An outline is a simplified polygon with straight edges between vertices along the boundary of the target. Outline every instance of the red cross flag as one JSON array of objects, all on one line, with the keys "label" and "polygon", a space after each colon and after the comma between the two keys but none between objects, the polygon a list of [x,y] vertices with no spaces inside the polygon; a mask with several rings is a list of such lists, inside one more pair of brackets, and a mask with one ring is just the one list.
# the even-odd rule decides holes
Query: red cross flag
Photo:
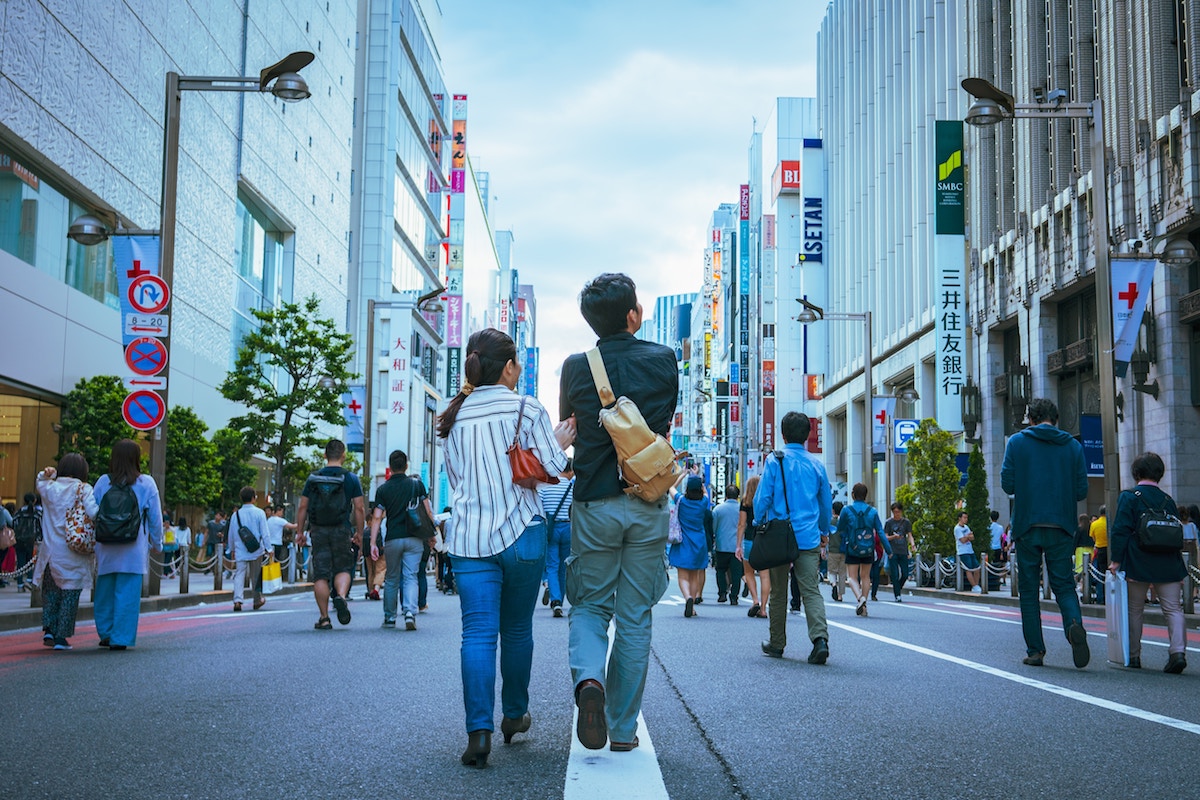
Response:
[{"label": "red cross flag", "polygon": [[364,439],[364,424],[366,407],[365,386],[351,386],[346,394],[342,394],[343,408],[343,414],[346,426],[344,441],[348,448],[357,445],[361,449]]},{"label": "red cross flag", "polygon": [[872,454],[887,455],[888,432],[893,420],[896,400],[892,397],[872,397]]},{"label": "red cross flag", "polygon": [[1124,376],[1127,365],[1137,344],[1139,332],[1148,297],[1151,292],[1154,270],[1158,262],[1153,258],[1114,258],[1111,263],[1114,350],[1113,355],[1116,362],[1116,371],[1119,376]]}]

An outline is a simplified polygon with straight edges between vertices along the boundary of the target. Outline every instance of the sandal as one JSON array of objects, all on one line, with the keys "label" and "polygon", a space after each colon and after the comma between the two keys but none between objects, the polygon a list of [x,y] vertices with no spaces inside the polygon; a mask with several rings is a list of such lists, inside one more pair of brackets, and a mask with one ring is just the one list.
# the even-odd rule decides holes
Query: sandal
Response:
[{"label": "sandal", "polygon": [[314,625],[314,629],[319,630],[332,630],[333,628],[331,621],[329,617],[320,617],[316,624]]},{"label": "sandal", "polygon": [[755,603],[749,608],[747,616],[752,618],[757,617],[761,609],[761,604]]}]

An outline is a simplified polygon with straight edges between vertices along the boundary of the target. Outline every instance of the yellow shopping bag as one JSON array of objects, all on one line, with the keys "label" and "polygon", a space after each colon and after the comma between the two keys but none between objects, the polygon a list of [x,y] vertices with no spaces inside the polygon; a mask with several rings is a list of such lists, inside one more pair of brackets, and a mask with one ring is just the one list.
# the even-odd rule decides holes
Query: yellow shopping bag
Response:
[{"label": "yellow shopping bag", "polygon": [[279,591],[282,587],[281,566],[278,561],[272,561],[262,566],[262,590],[265,595]]}]

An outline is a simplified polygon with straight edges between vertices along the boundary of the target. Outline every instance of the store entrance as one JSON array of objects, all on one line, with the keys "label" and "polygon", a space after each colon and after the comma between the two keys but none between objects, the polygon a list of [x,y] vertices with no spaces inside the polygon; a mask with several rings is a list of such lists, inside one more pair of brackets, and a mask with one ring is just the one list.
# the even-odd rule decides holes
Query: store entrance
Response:
[{"label": "store entrance", "polygon": [[44,467],[56,463],[59,445],[58,429],[61,415],[61,407],[0,384],[0,497],[3,503],[13,502],[19,507],[26,492],[35,491],[36,474]]}]

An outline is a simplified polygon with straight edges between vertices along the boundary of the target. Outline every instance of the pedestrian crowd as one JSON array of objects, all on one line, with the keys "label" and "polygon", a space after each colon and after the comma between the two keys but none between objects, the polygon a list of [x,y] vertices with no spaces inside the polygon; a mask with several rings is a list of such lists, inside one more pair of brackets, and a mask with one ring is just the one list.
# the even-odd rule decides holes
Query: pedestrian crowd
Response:
[{"label": "pedestrian crowd", "polygon": [[[169,575],[190,552],[229,559],[235,612],[265,604],[262,567],[288,558],[290,538],[312,584],[319,632],[351,624],[349,594],[357,564],[362,563],[366,599],[382,601],[382,627],[414,632],[427,603],[426,569],[434,558],[437,589],[458,597],[462,627],[460,663],[467,740],[462,765],[485,768],[493,746],[498,662],[503,742],[531,730],[530,684],[538,594],[553,618],[568,617],[569,662],[580,744],[591,750],[634,751],[649,659],[653,610],[669,588],[669,567],[675,569],[685,619],[699,618],[709,566],[714,567],[718,605],[749,599],[748,617],[768,620],[762,655],[781,660],[788,648],[788,612],[805,614],[809,664],[825,665],[832,655],[822,582],[830,584],[830,601],[844,602],[848,586],[857,615],[866,619],[885,577],[898,604],[918,547],[903,505],[892,501],[886,521],[869,501],[867,484],[854,484],[847,503],[834,501],[824,462],[806,450],[813,422],[792,410],[780,420],[781,446],[741,488],[730,482],[715,499],[698,465],[644,458],[669,431],[679,389],[675,352],[636,337],[644,318],[633,281],[623,274],[602,274],[580,293],[580,312],[598,337],[594,350],[570,356],[562,366],[557,425],[537,399],[516,393],[521,366],[513,339],[497,329],[478,330],[465,343],[462,386],[436,422],[451,496],[441,515],[434,513],[428,490],[399,448],[388,455],[389,475],[368,499],[358,476],[345,467],[346,444],[334,438],[324,447],[326,465],[306,478],[292,524],[280,506],[259,507],[254,487],[241,489],[241,505],[192,530],[163,514],[157,485],[140,471],[141,448],[128,438],[114,444],[108,470],[92,487],[85,457],[71,452],[41,472],[20,509],[0,510],[0,542],[21,565],[37,556],[32,574],[17,579],[42,589],[44,645],[69,651],[81,592],[93,587],[99,645],[116,652],[136,645],[140,593],[149,553],[161,554]],[[1133,459],[1133,487],[1122,492],[1112,523],[1076,513],[1089,488],[1081,445],[1058,425],[1058,410],[1048,399],[1028,403],[1029,426],[1009,438],[999,480],[1012,501],[1010,529],[992,512],[980,546],[963,510],[952,532],[959,563],[973,592],[988,579],[975,552],[982,550],[991,562],[1016,561],[1026,666],[1043,666],[1047,657],[1039,593],[1043,574],[1056,599],[1073,664],[1085,668],[1091,659],[1075,579],[1088,557],[1127,597],[1126,666],[1139,669],[1145,603],[1159,603],[1169,631],[1168,674],[1185,670],[1184,553],[1195,559],[1200,508],[1178,505],[1160,486],[1166,467],[1154,452]]]}]

